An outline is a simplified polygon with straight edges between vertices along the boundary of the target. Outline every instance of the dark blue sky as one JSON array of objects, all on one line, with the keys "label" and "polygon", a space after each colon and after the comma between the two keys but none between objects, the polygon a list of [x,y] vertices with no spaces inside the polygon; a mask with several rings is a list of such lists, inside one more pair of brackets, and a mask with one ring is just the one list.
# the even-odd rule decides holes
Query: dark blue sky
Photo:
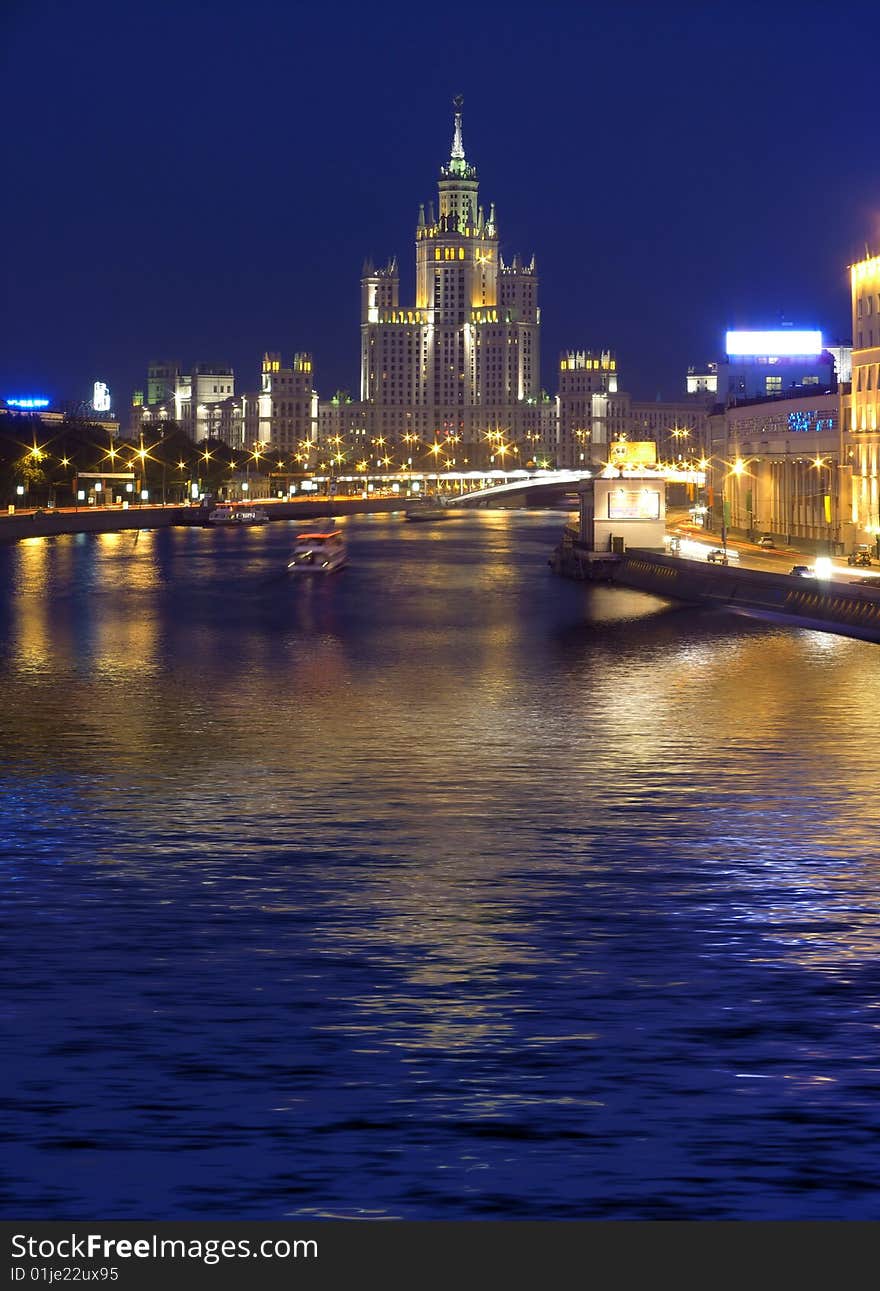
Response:
[{"label": "dark blue sky", "polygon": [[435,197],[437,170],[450,151],[452,95],[463,92],[465,150],[479,168],[481,201],[496,201],[504,256],[536,253],[541,280],[543,385],[554,392],[556,359],[562,347],[609,346],[618,352],[625,387],[642,397],[679,395],[687,363],[714,356],[726,326],[772,324],[781,316],[840,337],[849,335],[847,263],[880,243],[880,182],[875,55],[880,28],[880,4],[666,4],[448,4],[302,5],[286,0],[6,2],[2,24],[2,96],[7,132],[2,211],[8,305],[0,334],[0,397],[43,392],[58,398],[86,397],[96,376],[109,381],[121,408],[153,355],[234,363],[239,389],[255,387],[263,349],[312,349],[320,394],[358,386],[359,277],[363,258],[399,254],[404,301],[413,297],[413,237],[419,202]]}]

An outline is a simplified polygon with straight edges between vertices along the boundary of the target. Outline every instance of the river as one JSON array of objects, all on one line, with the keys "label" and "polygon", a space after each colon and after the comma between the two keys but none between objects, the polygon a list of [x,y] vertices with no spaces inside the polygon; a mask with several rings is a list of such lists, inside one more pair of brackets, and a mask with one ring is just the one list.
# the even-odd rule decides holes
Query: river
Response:
[{"label": "river", "polygon": [[280,522],[246,531],[191,529],[34,539],[0,549],[2,883],[5,1215],[38,1218],[774,1219],[877,1218],[880,1189],[880,875],[876,757],[878,647],[860,641],[670,604],[637,592],[558,580],[546,565],[564,517],[497,511],[416,526],[393,514],[343,520],[352,560],[343,574],[310,580],[285,573],[295,525]]}]

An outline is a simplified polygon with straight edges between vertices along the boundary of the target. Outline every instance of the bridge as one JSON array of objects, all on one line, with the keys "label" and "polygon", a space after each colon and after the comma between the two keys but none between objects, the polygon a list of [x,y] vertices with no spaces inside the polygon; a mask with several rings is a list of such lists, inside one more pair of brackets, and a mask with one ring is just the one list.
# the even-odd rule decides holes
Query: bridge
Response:
[{"label": "bridge", "polygon": [[[493,501],[525,495],[534,500],[551,500],[577,489],[586,481],[607,473],[595,463],[592,469],[501,469],[462,471],[379,470],[353,475],[316,475],[302,485],[303,493],[308,489],[320,494],[341,492],[351,494],[358,493],[364,498],[375,491],[382,495],[392,492],[408,500],[420,496],[455,509],[491,506]],[[697,470],[669,465],[650,471],[651,477],[670,483],[684,483],[705,486],[705,473]],[[630,468],[614,472],[625,480],[635,474]],[[645,472],[634,472],[641,477]]]},{"label": "bridge", "polygon": [[[490,507],[495,500],[509,498],[514,495],[527,495],[531,498],[552,499],[576,488],[586,480],[592,478],[592,472],[584,470],[549,470],[529,471],[524,470],[504,473],[503,477],[494,483],[486,483],[492,476],[480,475],[467,482],[472,486],[456,495],[445,495],[443,504],[451,509]],[[441,476],[439,480],[450,480],[451,476]],[[466,478],[460,477],[463,485]]]}]

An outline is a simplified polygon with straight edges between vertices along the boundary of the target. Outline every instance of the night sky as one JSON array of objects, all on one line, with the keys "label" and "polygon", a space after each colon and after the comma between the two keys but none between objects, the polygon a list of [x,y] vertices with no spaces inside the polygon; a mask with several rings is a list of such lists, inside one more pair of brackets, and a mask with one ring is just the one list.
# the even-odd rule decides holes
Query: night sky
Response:
[{"label": "night sky", "polygon": [[124,410],[151,357],[234,364],[238,390],[254,389],[263,350],[312,350],[320,395],[342,386],[358,394],[359,280],[363,259],[400,257],[402,304],[414,297],[414,233],[419,203],[436,197],[437,170],[450,154],[453,94],[463,93],[466,156],[479,168],[481,202],[497,202],[503,256],[536,254],[541,283],[543,385],[555,393],[556,358],[563,347],[612,347],[619,356],[623,387],[644,398],[682,394],[686,366],[716,356],[727,326],[813,325],[833,338],[850,336],[847,263],[880,246],[877,66],[880,4],[756,4],[418,4],[416,0],[302,5],[290,0],[125,0],[6,0],[1,21],[5,142],[2,218],[7,303],[0,333],[0,397],[43,393],[57,400],[87,398],[96,377],[109,381],[117,410]]}]

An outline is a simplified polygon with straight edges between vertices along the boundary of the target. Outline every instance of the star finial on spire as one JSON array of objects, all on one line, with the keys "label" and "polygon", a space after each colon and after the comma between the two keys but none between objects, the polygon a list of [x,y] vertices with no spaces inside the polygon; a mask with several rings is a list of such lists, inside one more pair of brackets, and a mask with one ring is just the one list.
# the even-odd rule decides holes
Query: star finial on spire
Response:
[{"label": "star finial on spire", "polygon": [[463,105],[463,96],[459,94],[453,98],[453,106],[456,108],[454,120],[454,133],[451,154],[451,160],[464,160],[465,156],[462,137],[461,120],[462,119],[461,108]]}]

